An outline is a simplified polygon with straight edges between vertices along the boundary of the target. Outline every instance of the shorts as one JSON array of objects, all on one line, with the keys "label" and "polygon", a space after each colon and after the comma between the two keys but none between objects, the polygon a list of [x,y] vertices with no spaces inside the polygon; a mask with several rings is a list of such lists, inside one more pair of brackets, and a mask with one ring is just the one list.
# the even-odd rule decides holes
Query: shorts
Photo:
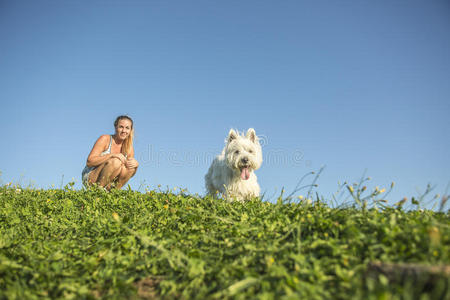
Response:
[{"label": "shorts", "polygon": [[90,172],[95,169],[95,167],[91,167],[85,166],[85,167],[82,172],[82,182],[85,187],[88,187],[89,185],[89,180]]}]

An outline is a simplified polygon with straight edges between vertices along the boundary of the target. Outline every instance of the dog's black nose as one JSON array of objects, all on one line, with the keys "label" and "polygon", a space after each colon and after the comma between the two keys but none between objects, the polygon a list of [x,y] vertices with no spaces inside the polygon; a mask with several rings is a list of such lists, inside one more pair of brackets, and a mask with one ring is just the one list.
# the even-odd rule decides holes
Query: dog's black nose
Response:
[{"label": "dog's black nose", "polygon": [[244,163],[247,163],[248,162],[248,158],[246,157],[245,157],[240,160]]}]

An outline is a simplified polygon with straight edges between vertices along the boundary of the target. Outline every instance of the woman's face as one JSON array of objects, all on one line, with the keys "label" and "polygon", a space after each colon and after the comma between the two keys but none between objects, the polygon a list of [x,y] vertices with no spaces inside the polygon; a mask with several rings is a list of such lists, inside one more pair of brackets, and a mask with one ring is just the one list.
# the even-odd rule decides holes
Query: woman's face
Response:
[{"label": "woman's face", "polygon": [[126,119],[120,119],[116,127],[116,137],[117,135],[120,139],[124,140],[128,137],[130,133],[132,128],[132,124],[130,120]]}]

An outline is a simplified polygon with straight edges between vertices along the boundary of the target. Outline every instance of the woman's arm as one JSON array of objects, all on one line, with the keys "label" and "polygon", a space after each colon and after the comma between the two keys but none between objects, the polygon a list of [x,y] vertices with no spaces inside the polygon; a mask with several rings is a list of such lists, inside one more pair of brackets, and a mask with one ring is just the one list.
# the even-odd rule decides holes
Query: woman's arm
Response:
[{"label": "woman's arm", "polygon": [[134,157],[134,147],[132,147],[129,155],[127,155],[127,159],[126,164],[125,164],[127,168],[136,168],[140,165]]},{"label": "woman's arm", "polygon": [[108,154],[101,156],[100,154],[108,148],[110,136],[108,135],[102,135],[96,142],[93,147],[88,157],[86,164],[89,167],[95,167],[100,165],[105,162],[109,159],[113,157],[117,157],[118,158],[123,162],[125,162],[125,157],[121,154]]}]

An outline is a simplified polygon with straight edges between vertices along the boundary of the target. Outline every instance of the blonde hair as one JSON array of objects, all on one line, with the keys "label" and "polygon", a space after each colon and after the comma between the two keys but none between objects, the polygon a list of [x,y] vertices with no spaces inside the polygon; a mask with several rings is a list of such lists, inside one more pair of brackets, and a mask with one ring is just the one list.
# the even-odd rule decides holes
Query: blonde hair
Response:
[{"label": "blonde hair", "polygon": [[121,153],[125,155],[128,155],[131,151],[133,146],[134,132],[133,120],[128,116],[124,115],[122,115],[117,117],[114,123],[114,127],[117,128],[118,122],[121,120],[129,120],[131,123],[131,129],[130,133],[123,143],[121,149]]}]

